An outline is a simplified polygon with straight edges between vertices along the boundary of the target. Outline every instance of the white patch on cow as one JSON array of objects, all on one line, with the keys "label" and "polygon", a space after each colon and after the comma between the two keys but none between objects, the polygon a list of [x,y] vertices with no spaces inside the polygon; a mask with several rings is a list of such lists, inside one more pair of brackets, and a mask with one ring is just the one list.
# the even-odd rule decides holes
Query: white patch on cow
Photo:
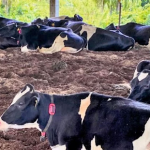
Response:
[{"label": "white patch on cow", "polygon": [[51,149],[54,150],[66,150],[66,145],[58,145],[54,146],[51,146]]},{"label": "white patch on cow", "polygon": [[17,100],[27,93],[28,92],[30,91],[30,88],[27,86],[25,90],[23,92],[19,91],[14,98],[11,104],[12,105],[17,102]]},{"label": "white patch on cow", "polygon": [[76,53],[81,51],[82,50],[84,49],[82,48],[78,50],[74,48],[70,47],[65,47],[60,50],[63,52],[72,53]]},{"label": "white patch on cow", "polygon": [[37,49],[33,50],[27,48],[27,45],[22,47],[21,45],[21,52],[26,52],[33,51],[37,51]]},{"label": "white patch on cow", "polygon": [[102,149],[100,145],[96,146],[95,140],[95,136],[91,142],[91,150],[102,150]]},{"label": "white patch on cow", "polygon": [[63,39],[60,35],[58,36],[57,36],[52,45],[50,48],[43,48],[39,49],[39,52],[42,53],[50,54],[60,51],[65,47],[64,42],[64,40],[68,40],[67,36],[64,38]]},{"label": "white patch on cow", "polygon": [[39,130],[40,132],[41,130],[39,127],[39,123],[38,125],[37,121],[33,123],[27,123],[23,125],[11,124],[9,124],[4,121],[0,118],[0,130],[2,131],[6,131],[11,128],[14,129],[18,129],[31,128],[35,128]]},{"label": "white patch on cow", "polygon": [[[66,150],[66,145],[55,145],[57,146],[52,146],[51,149],[54,150]],[[86,150],[84,146],[83,145],[81,150]],[[95,150],[94,148],[93,150]]]},{"label": "white patch on cow", "polygon": [[138,73],[137,68],[136,69],[134,73],[133,78],[133,79],[136,78]]},{"label": "white patch on cow", "polygon": [[146,45],[147,49],[150,50],[150,38],[149,41],[148,45]]},{"label": "white patch on cow", "polygon": [[113,99],[110,98],[106,101],[111,101]]},{"label": "white patch on cow", "polygon": [[90,100],[92,92],[91,92],[87,98],[83,99],[81,99],[81,102],[78,114],[81,115],[82,120],[82,122],[85,116],[86,111],[91,102]]},{"label": "white patch on cow", "polygon": [[148,76],[148,73],[145,73],[141,72],[138,77],[139,82],[140,81],[144,79]]},{"label": "white patch on cow", "polygon": [[[96,31],[97,28],[93,26],[84,24],[83,26],[82,24],[82,30],[80,32],[81,35],[85,30],[87,33],[87,41],[89,41],[89,40]],[[86,48],[88,49],[88,43]]]},{"label": "white patch on cow", "polygon": [[133,150],[145,150],[150,141],[150,117],[149,119],[145,125],[145,129],[143,135],[134,141],[133,142]]}]

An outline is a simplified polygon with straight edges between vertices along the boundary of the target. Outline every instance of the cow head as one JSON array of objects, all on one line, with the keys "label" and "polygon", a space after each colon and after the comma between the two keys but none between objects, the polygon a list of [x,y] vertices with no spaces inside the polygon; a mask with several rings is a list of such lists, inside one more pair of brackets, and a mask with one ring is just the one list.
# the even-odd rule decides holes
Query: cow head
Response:
[{"label": "cow head", "polygon": [[133,80],[132,79],[130,83],[131,87],[131,91],[130,94],[128,98],[133,99],[138,101],[147,102],[145,103],[150,103],[150,70],[144,69],[143,71],[138,73],[137,76],[137,78],[136,76]]},{"label": "cow head", "polygon": [[0,119],[0,130],[5,131],[6,131],[10,128],[20,129],[21,128],[32,128],[32,127],[36,128],[40,130],[38,125],[36,121],[38,117],[38,111],[37,106],[39,103],[40,98],[39,93],[35,92],[33,85],[27,84],[22,90],[17,93],[8,109],[3,113]]},{"label": "cow head", "polygon": [[39,30],[41,26],[39,25],[31,25],[23,27],[22,26],[21,31],[19,37],[19,42],[21,46],[21,50],[22,52],[26,52],[30,51],[37,50],[38,46],[39,46],[38,41],[38,36]]},{"label": "cow head", "polygon": [[30,23],[32,24],[40,24],[45,25],[44,22],[44,20],[40,18],[39,18],[35,19],[35,20]]},{"label": "cow head", "polygon": [[75,13],[74,17],[68,17],[68,16],[64,18],[71,21],[83,21],[83,19],[80,15],[76,14]]},{"label": "cow head", "polygon": [[0,36],[3,37],[12,37],[17,39],[19,36],[19,30],[21,27],[22,26],[28,25],[25,23],[11,23],[13,24],[9,24],[1,28],[0,29]]},{"label": "cow head", "polygon": [[53,27],[62,27],[67,26],[69,21],[65,19],[61,20],[55,19],[44,19],[44,23],[48,26]]},{"label": "cow head", "polygon": [[143,60],[140,62],[139,63],[136,68],[134,74],[133,79],[137,76],[139,72],[141,72],[145,69],[146,69],[150,70],[150,61],[148,60]]}]

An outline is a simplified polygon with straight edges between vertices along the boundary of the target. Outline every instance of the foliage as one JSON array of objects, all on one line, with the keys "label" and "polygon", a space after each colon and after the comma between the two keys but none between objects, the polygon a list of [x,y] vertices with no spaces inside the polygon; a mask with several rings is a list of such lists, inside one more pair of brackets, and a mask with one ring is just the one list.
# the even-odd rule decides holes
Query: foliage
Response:
[{"label": "foliage", "polygon": [[[104,28],[112,22],[117,25],[118,21],[119,15],[117,7],[117,2],[118,0],[86,0],[60,0],[59,4],[60,6],[59,11],[60,16],[63,15],[72,16],[77,13],[83,17],[84,21],[95,26]],[[30,22],[35,19],[39,17],[43,18],[47,16],[49,16],[49,0],[6,0],[4,1],[8,1],[8,8],[6,12],[6,5],[2,4],[4,0],[0,0],[0,16],[2,16],[26,22]],[[124,24],[131,21],[144,24],[150,25],[150,5],[149,0],[121,0],[122,4],[122,9],[121,24]]]}]

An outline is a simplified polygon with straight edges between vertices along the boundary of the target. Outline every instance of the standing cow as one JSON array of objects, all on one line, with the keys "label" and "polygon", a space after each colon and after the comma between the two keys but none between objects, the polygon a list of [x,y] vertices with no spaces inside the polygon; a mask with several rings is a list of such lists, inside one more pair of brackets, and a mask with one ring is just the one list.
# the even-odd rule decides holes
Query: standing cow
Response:
[{"label": "standing cow", "polygon": [[[86,93],[79,93],[68,95],[51,95],[45,94],[35,91],[33,85],[27,84],[14,98],[11,104],[7,110],[3,113],[0,119],[0,130],[6,131],[10,128],[20,129],[23,128],[37,128],[40,132],[41,130],[43,138],[46,135],[51,145],[51,146],[63,146],[63,150],[81,150],[83,147],[87,150],[100,150],[102,147],[102,150],[145,150],[147,146],[150,141],[150,106],[146,104],[135,101],[130,99],[126,99],[121,97],[116,97],[94,93],[84,92]],[[58,150],[62,148],[58,147]]]}]

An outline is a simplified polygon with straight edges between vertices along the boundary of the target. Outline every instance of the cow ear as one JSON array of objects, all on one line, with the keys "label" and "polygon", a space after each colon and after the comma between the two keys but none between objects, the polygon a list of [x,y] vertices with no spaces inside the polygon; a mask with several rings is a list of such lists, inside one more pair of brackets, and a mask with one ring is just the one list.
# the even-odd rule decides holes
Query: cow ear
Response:
[{"label": "cow ear", "polygon": [[35,107],[36,108],[40,101],[40,94],[38,93],[34,93],[34,96],[33,103]]},{"label": "cow ear", "polygon": [[30,89],[29,90],[32,94],[34,91],[34,86],[31,84],[26,84],[25,87],[20,91],[22,92],[26,90],[26,89]]},{"label": "cow ear", "polygon": [[141,72],[146,73],[148,73],[150,76],[150,70],[146,69],[145,69]]}]

